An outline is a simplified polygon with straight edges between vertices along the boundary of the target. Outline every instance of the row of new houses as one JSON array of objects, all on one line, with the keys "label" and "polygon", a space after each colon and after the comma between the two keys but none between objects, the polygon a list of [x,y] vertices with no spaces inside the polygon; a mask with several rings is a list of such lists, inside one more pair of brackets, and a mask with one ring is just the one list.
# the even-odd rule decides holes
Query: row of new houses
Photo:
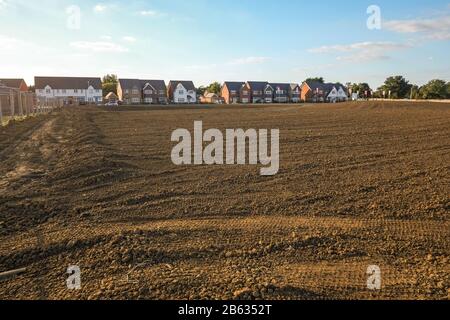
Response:
[{"label": "row of new houses", "polygon": [[[328,102],[335,102],[348,100],[348,89],[338,83],[323,83],[311,81],[307,81],[301,84],[258,82],[254,81],[240,82],[225,82],[222,86],[220,95],[208,94],[203,97],[198,98],[196,87],[192,81],[170,81],[168,85],[162,80],[119,79],[117,87],[117,96],[113,94],[106,96],[107,100],[118,100],[126,104],[166,104],[170,103],[181,104],[192,104],[200,101],[210,103],[222,102],[227,104],[268,103]],[[101,78],[48,77],[35,77],[35,90],[38,99],[44,99],[59,98],[64,100],[66,104],[87,103],[99,104],[103,102],[103,94]],[[0,83],[9,87],[15,87],[21,90],[28,90],[25,82],[21,79],[0,79]]]}]

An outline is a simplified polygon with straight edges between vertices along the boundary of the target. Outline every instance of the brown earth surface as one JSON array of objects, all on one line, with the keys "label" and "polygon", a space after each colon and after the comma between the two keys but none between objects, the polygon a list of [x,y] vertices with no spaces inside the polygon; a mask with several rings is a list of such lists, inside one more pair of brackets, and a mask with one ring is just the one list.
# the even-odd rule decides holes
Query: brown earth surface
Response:
[{"label": "brown earth surface", "polygon": [[[0,128],[0,272],[26,267],[25,273],[0,280],[0,299],[13,299],[450,299],[450,248],[449,215],[450,209],[450,104],[394,102],[366,102],[333,105],[204,107],[128,108],[113,111],[99,108],[69,109]],[[172,131],[179,128],[192,129],[195,120],[202,120],[204,128],[280,128],[280,173],[271,177],[259,176],[259,166],[174,166],[170,157],[174,144],[170,140]],[[78,264],[82,273],[82,290],[71,291],[66,288],[67,267]],[[379,265],[382,276],[382,290],[374,291],[367,289],[367,267]]]}]

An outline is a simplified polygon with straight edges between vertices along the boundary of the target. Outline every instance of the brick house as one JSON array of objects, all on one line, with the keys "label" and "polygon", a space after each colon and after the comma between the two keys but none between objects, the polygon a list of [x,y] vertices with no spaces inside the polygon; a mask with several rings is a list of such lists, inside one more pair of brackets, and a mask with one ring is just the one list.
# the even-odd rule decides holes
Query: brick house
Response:
[{"label": "brick house", "polygon": [[142,88],[142,96],[144,104],[168,104],[167,91],[166,83],[162,80],[140,80]]},{"label": "brick house", "polygon": [[272,99],[271,96],[273,94],[273,90],[272,88],[272,93],[269,94],[265,91],[269,92],[271,87],[270,86],[267,82],[248,81],[244,87],[243,90],[248,88],[250,95],[250,99],[248,100],[252,103],[263,103],[268,99]]},{"label": "brick house", "polygon": [[301,91],[301,100],[307,102],[339,102],[348,100],[348,91],[346,87],[341,84],[337,83],[324,83],[313,81],[307,81],[302,84]]},{"label": "brick house", "polygon": [[107,94],[104,100],[105,103],[114,103],[112,104],[118,103],[119,99],[117,95],[113,92],[111,92]]},{"label": "brick house", "polygon": [[271,85],[274,90],[274,99],[273,97],[274,102],[281,103],[288,103],[290,100],[290,98],[291,84],[287,83],[271,83]]},{"label": "brick house", "polygon": [[119,79],[117,86],[117,93],[119,100],[126,104],[142,104],[142,91],[141,84],[140,80],[136,79]]},{"label": "brick house", "polygon": [[251,88],[249,84],[245,82],[241,89],[240,96],[240,102],[244,104],[247,104],[252,102],[251,97],[252,97]]},{"label": "brick house", "polygon": [[17,89],[21,91],[22,92],[27,92],[29,91],[28,86],[25,81],[24,79],[0,79],[0,84],[2,84],[6,87]]},{"label": "brick house", "polygon": [[234,104],[242,102],[241,97],[241,92],[245,83],[243,82],[225,82],[222,87],[221,90],[221,96],[224,100],[226,104]]},{"label": "brick house", "polygon": [[200,97],[200,103],[205,104],[221,104],[225,103],[225,102],[224,98],[214,93],[205,92],[203,96]]},{"label": "brick house", "polygon": [[289,101],[293,103],[299,103],[301,100],[301,88],[299,84],[292,84],[290,85],[289,94]]},{"label": "brick house", "polygon": [[272,103],[274,102],[274,98],[275,88],[271,85],[273,84],[267,83],[264,89],[264,103]]},{"label": "brick house", "polygon": [[126,104],[167,104],[167,88],[163,80],[151,80],[129,79],[119,79],[117,89],[119,100]]}]

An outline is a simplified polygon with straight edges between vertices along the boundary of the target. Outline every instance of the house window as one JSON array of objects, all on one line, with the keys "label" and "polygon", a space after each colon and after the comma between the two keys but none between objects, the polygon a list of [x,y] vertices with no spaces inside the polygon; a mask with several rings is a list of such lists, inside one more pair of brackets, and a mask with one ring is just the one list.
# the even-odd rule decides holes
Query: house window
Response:
[{"label": "house window", "polygon": [[151,90],[146,90],[145,89],[144,94],[151,95],[153,94],[153,91]]},{"label": "house window", "polygon": [[140,99],[138,98],[132,98],[132,103],[140,103]]},{"label": "house window", "polygon": [[66,94],[66,89],[63,89],[62,92],[64,94]]},{"label": "house window", "polygon": [[265,93],[269,95],[273,94],[271,93],[273,92],[269,90],[268,89]]},{"label": "house window", "polygon": [[127,88],[125,91],[125,94],[129,94],[129,90]]},{"label": "house window", "polygon": [[51,93],[51,90],[50,89],[46,89],[46,93],[49,94]]},{"label": "house window", "polygon": [[260,93],[257,91],[253,91],[254,96],[255,95],[258,95]]},{"label": "house window", "polygon": [[232,90],[231,93],[232,94],[234,95],[238,92],[236,90]]},{"label": "house window", "polygon": [[248,91],[243,91],[242,94],[244,95],[248,95]]},{"label": "house window", "polygon": [[139,94],[139,90],[135,89],[133,89],[132,92],[132,94]]},{"label": "house window", "polygon": [[94,92],[94,90],[90,89],[89,92],[89,94],[93,94]]},{"label": "house window", "polygon": [[161,95],[165,95],[166,94],[165,90],[160,90],[159,93]]},{"label": "house window", "polygon": [[[184,90],[179,90],[179,94],[182,95],[184,94]],[[184,101],[183,100],[183,102],[184,102]]]},{"label": "house window", "polygon": [[151,98],[146,98],[144,99],[145,103],[152,103],[153,101],[153,99]]},{"label": "house window", "polygon": [[74,89],[74,93],[78,93],[78,89]]},{"label": "house window", "polygon": [[184,103],[185,101],[185,99],[184,98],[180,98],[179,97],[178,102]]}]

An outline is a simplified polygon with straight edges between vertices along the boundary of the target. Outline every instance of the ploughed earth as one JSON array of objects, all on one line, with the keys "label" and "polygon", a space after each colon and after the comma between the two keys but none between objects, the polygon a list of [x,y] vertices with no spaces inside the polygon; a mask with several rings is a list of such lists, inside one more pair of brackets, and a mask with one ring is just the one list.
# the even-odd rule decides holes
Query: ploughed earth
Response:
[{"label": "ploughed earth", "polygon": [[[0,275],[0,298],[5,299],[449,299],[450,293],[450,104],[395,102],[365,102],[328,105],[295,105],[134,108],[111,110],[87,107],[70,109],[0,128],[0,273],[23,268],[21,274]],[[257,165],[174,166],[171,159],[171,133],[183,127],[193,132],[194,121],[203,121],[203,129],[280,129],[280,172],[274,176],[261,176]],[[69,290],[66,284],[68,267],[75,265],[81,269],[81,290]],[[379,266],[382,290],[372,290],[377,275],[367,274],[369,266]]]}]

